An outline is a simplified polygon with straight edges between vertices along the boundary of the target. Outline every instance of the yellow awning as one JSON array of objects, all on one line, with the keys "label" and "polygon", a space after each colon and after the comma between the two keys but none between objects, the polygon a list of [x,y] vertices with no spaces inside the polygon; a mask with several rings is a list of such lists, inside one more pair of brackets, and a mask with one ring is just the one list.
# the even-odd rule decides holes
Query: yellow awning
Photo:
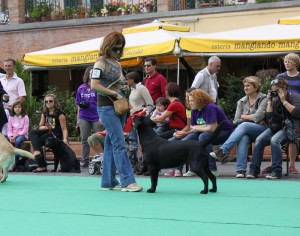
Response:
[{"label": "yellow awning", "polygon": [[281,19],[278,21],[279,24],[284,25],[296,25],[298,24],[299,26],[300,22],[300,16],[296,16],[298,17],[293,17]]}]

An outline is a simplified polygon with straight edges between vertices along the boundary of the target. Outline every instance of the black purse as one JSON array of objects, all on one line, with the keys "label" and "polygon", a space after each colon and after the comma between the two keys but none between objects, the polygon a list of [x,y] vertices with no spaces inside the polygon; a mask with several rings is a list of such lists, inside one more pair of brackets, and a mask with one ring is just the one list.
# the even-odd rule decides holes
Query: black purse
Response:
[{"label": "black purse", "polygon": [[284,117],[281,115],[275,112],[272,112],[270,121],[269,122],[269,127],[273,134],[276,133],[283,128],[283,123]]}]

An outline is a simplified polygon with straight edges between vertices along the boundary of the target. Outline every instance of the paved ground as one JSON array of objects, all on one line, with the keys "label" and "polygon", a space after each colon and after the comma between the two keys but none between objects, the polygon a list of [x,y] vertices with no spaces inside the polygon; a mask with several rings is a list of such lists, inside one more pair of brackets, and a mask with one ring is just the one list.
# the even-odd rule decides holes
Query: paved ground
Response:
[{"label": "paved ground", "polygon": [[[75,175],[73,176],[93,177],[98,178],[101,176],[97,174],[93,175],[90,175],[87,168],[82,168],[82,172],[80,174],[66,173],[60,173],[58,172],[54,173],[49,171],[53,169],[53,166],[51,165],[49,166],[48,167],[48,172],[42,173],[37,174],[29,172],[15,173],[13,172],[9,174],[16,174],[37,175],[66,175],[70,176]],[[217,163],[218,166],[219,178],[231,178],[235,179],[235,162],[231,162],[224,165]],[[288,176],[283,176],[282,180],[287,180],[300,181],[300,174],[291,174]],[[283,162],[283,175],[285,175],[286,171],[286,162]],[[270,162],[263,162],[262,164],[262,168],[268,167],[269,163]],[[165,177],[164,173],[168,171],[169,170],[162,170],[160,174],[161,177]],[[300,172],[300,163],[298,160],[296,163],[296,167]],[[261,174],[259,180],[265,180],[265,176]],[[150,178],[147,176],[135,176],[138,178]],[[166,177],[167,178],[173,178],[171,177]],[[248,168],[249,166],[250,162],[249,164],[248,162]],[[188,178],[186,177],[181,177],[184,178]],[[194,178],[196,177],[191,177]]]}]

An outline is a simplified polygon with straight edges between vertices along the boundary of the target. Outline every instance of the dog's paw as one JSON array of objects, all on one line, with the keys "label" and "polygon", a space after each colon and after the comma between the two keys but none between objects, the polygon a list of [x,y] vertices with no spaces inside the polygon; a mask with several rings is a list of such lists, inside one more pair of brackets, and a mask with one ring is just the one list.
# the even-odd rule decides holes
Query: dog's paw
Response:
[{"label": "dog's paw", "polygon": [[211,189],[210,188],[209,192],[213,192],[213,193],[217,192],[217,189],[213,189],[215,188]]},{"label": "dog's paw", "polygon": [[207,190],[203,190],[199,193],[202,194],[207,194],[209,192]]},{"label": "dog's paw", "polygon": [[147,190],[147,193],[156,193],[154,192],[156,191],[151,188]]}]

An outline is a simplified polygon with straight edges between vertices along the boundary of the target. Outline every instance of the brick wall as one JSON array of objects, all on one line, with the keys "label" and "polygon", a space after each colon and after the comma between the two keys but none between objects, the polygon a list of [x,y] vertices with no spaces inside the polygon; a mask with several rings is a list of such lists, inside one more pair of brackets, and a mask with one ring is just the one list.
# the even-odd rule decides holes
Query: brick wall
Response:
[{"label": "brick wall", "polygon": [[24,23],[25,19],[24,17],[25,13],[25,1],[15,0],[10,0],[9,2],[10,20],[9,24],[15,24]]}]

